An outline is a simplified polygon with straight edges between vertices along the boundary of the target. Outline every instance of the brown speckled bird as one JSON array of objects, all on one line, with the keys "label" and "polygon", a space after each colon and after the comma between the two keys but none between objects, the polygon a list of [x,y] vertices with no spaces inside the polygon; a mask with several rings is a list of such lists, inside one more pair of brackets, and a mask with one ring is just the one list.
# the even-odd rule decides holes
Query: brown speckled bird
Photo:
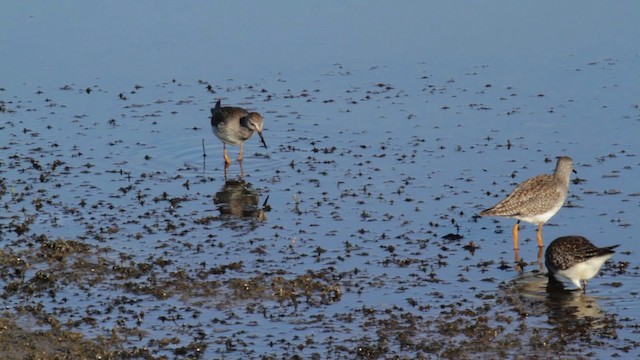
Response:
[{"label": "brown speckled bird", "polygon": [[567,196],[571,172],[573,171],[573,160],[569,157],[563,156],[558,158],[554,173],[539,175],[524,181],[520,184],[505,198],[494,206],[481,212],[480,216],[495,216],[513,218],[518,220],[513,229],[514,249],[518,249],[518,232],[520,220],[538,225],[537,239],[539,247],[543,247],[542,226],[547,221],[561,208]]},{"label": "brown speckled bird", "polygon": [[243,144],[252,136],[254,132],[257,132],[265,148],[268,148],[262,134],[263,124],[263,118],[258,112],[249,112],[242,108],[238,107],[221,107],[220,100],[218,100],[214,108],[211,109],[211,125],[214,135],[223,142],[223,154],[226,165],[232,162],[227,154],[226,148],[226,144],[235,145],[240,145],[240,151],[238,157],[240,163],[243,159]]},{"label": "brown speckled bird", "polygon": [[580,236],[565,236],[556,239],[550,244],[545,253],[545,264],[549,272],[549,277],[559,275],[568,279],[580,289],[586,290],[587,281],[597,274],[602,265],[616,252],[612,250],[620,245],[616,245],[600,248],[593,245],[587,238]]}]

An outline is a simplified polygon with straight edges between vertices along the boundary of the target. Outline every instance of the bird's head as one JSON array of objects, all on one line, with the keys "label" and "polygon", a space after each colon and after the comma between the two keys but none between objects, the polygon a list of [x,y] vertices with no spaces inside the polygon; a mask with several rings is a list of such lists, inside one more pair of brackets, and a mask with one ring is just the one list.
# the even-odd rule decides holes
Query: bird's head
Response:
[{"label": "bird's head", "polygon": [[252,112],[247,115],[247,124],[248,128],[252,130],[257,132],[265,148],[267,148],[267,146],[262,134],[263,126],[264,123],[263,118],[259,113],[255,112]]}]

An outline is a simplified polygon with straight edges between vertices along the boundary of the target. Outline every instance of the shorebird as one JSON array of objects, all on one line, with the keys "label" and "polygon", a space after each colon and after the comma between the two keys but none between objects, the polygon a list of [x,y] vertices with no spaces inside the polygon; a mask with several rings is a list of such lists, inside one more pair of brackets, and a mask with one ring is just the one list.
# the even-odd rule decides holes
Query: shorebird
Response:
[{"label": "shorebird", "polygon": [[251,112],[239,107],[221,107],[220,100],[218,100],[214,108],[211,109],[211,125],[214,135],[222,141],[223,145],[223,154],[226,165],[232,162],[227,154],[226,147],[227,144],[240,146],[240,151],[238,157],[240,163],[243,159],[243,144],[252,136],[254,132],[257,132],[265,149],[267,146],[262,134],[263,126],[263,118],[258,112]]},{"label": "shorebird", "polygon": [[539,247],[543,248],[542,227],[562,206],[567,196],[571,172],[573,171],[573,160],[569,157],[563,156],[558,158],[554,174],[542,174],[526,180],[518,185],[509,195],[497,204],[490,208],[482,211],[479,215],[484,216],[496,216],[510,218],[514,218],[518,220],[513,229],[514,249],[518,250],[518,232],[520,220],[538,225],[537,239]]},{"label": "shorebird", "polygon": [[549,272],[549,277],[555,276],[559,275],[568,279],[579,288],[586,292],[587,281],[597,274],[601,267],[616,251],[612,250],[620,245],[616,245],[599,248],[595,246],[587,238],[580,236],[564,236],[556,239],[549,245],[545,253],[545,264]]}]

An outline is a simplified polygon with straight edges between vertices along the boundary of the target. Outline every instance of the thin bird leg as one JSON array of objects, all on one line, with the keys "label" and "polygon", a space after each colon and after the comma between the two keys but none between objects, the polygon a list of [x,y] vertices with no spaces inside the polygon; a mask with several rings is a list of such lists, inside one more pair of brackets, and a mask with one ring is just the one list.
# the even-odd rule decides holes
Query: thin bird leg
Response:
[{"label": "thin bird leg", "polygon": [[544,267],[542,259],[543,253],[543,247],[539,247],[538,253],[537,256],[537,261],[541,270],[543,270]]},{"label": "thin bird leg", "polygon": [[230,164],[225,162],[224,169],[224,178],[226,182],[228,175],[228,169],[230,165]]},{"label": "thin bird leg", "polygon": [[240,143],[240,151],[238,156],[238,160],[240,163],[243,159],[243,143]]},{"label": "thin bird leg", "polygon": [[538,227],[537,236],[537,238],[538,244],[540,248],[544,247],[544,245],[542,235],[542,231],[543,223],[540,223]]},{"label": "thin bird leg", "polygon": [[583,280],[583,293],[587,294],[586,293],[587,283],[587,280]]},{"label": "thin bird leg", "polygon": [[518,250],[518,233],[519,225],[520,221],[518,220],[513,229],[513,235],[514,249]]},{"label": "thin bird leg", "polygon": [[231,162],[231,161],[227,154],[226,147],[226,143],[223,143],[223,151],[224,159],[226,164],[230,164]]}]

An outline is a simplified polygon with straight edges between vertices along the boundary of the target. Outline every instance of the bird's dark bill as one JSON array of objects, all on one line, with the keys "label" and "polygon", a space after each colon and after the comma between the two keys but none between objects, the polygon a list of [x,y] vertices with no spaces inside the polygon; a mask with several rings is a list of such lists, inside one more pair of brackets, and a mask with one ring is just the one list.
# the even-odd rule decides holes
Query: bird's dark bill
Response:
[{"label": "bird's dark bill", "polygon": [[260,136],[261,141],[265,148],[267,148],[266,142],[265,141],[261,132],[258,132],[259,138]]}]

